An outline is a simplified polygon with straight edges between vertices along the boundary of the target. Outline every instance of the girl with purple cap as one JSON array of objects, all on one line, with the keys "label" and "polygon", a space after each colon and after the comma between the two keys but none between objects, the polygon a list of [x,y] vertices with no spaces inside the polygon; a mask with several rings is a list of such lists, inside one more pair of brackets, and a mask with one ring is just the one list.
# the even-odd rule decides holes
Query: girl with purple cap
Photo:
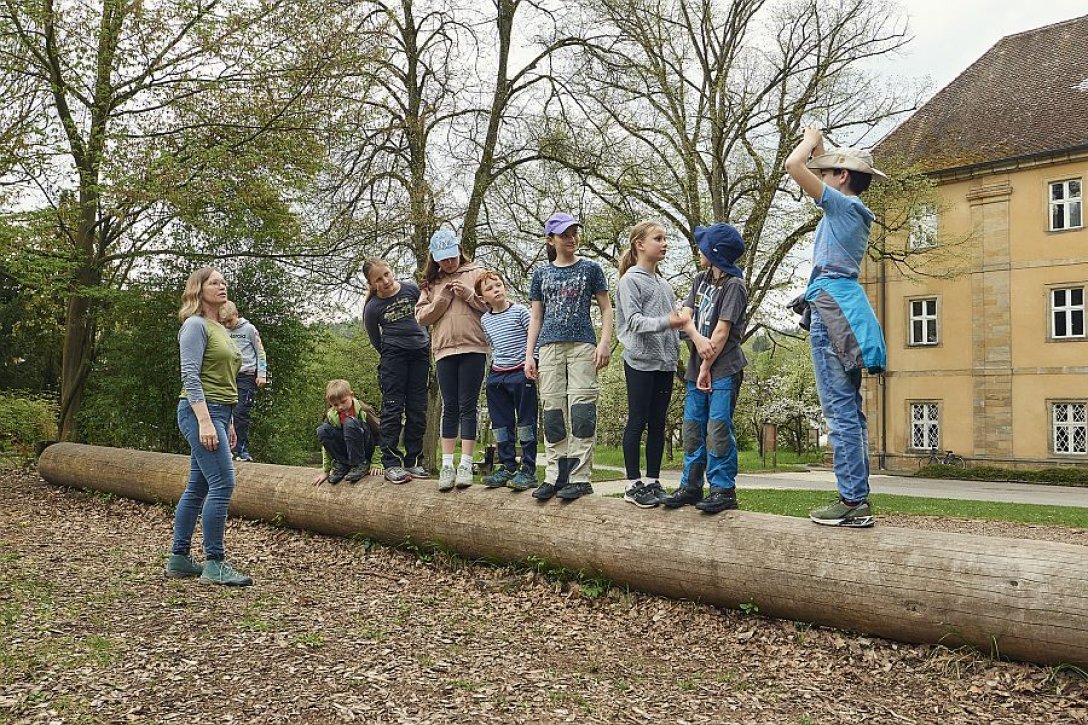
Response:
[{"label": "girl with purple cap", "polygon": [[[475,291],[476,280],[485,270],[463,254],[456,236],[450,230],[439,230],[430,239],[430,253],[421,287],[422,293],[416,308],[416,318],[420,325],[431,326],[431,341],[443,403],[441,428],[442,464],[439,474],[439,491],[470,487],[473,477],[472,461],[478,424],[478,401],[486,366],[486,357],[489,347],[480,320],[482,313],[490,308]],[[453,463],[458,434],[461,442],[461,458],[455,472]]]},{"label": "girl with purple cap", "polygon": [[[605,276],[599,264],[576,256],[581,224],[569,214],[559,212],[551,216],[544,225],[549,263],[534,270],[530,291],[532,310],[524,364],[526,377],[534,381],[538,376],[537,364],[533,354],[539,344],[539,396],[542,401],[546,460],[545,481],[532,495],[539,500],[547,500],[554,496],[571,501],[591,492],[592,451],[596,438],[598,386],[597,372],[609,363],[613,314]],[[595,299],[601,311],[602,325],[600,342],[596,337],[590,313],[591,302]]]},{"label": "girl with purple cap", "polygon": [[[746,250],[737,229],[728,224],[720,223],[705,227],[697,226],[694,235],[699,248],[701,265],[709,269],[698,274],[683,307],[690,312],[692,325],[700,336],[710,338],[712,349],[709,355],[701,355],[695,345],[691,346],[685,378],[687,388],[683,420],[684,468],[677,491],[660,501],[670,509],[692,504],[708,514],[737,508],[735,486],[738,464],[733,415],[747,360],[741,347],[745,332],[748,295],[741,269],[735,263]],[[704,475],[710,486],[709,496],[703,497]]]}]

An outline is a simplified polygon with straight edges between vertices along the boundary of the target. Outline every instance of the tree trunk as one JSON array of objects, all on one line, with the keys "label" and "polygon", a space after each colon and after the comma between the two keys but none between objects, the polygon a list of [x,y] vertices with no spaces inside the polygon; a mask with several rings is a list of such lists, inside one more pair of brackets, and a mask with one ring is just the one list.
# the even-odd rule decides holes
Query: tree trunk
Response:
[{"label": "tree trunk", "polygon": [[426,427],[423,442],[423,466],[431,471],[436,471],[438,467],[437,451],[440,435],[440,423],[442,411],[442,405],[440,392],[436,376],[432,368],[428,384]]},{"label": "tree trunk", "polygon": [[[523,494],[500,494],[477,485],[453,496],[428,485],[387,486],[380,478],[365,478],[358,486],[309,486],[313,469],[260,464],[240,464],[230,509],[233,515],[281,522],[296,528],[340,536],[363,534],[394,544],[444,545],[467,558],[519,562],[532,557],[575,571],[599,574],[618,584],[647,592],[730,607],[750,605],[764,615],[868,633],[904,642],[972,646],[996,656],[1042,663],[1088,665],[1088,546],[897,528],[883,525],[867,530],[832,530],[801,519],[732,510],[710,518],[692,510],[635,510],[617,499],[591,496],[569,505],[539,502]],[[46,448],[37,470],[48,483],[99,490],[145,501],[177,501],[186,483],[190,457],[65,443]],[[660,547],[662,541],[678,542],[675,547]]]},{"label": "tree trunk", "polygon": [[81,288],[98,285],[97,275],[93,270],[84,269],[77,272],[75,288],[69,295],[66,313],[65,333],[62,347],[61,368],[60,402],[58,418],[58,439],[69,440],[75,438],[78,433],[76,419],[94,355],[96,325],[92,300],[81,293]]}]

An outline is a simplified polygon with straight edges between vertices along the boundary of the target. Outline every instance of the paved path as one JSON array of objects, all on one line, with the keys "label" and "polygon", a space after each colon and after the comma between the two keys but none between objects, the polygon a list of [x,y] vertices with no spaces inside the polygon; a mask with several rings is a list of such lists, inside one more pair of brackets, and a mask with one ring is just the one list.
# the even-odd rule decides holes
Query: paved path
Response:
[{"label": "paved path", "polygon": [[[1053,486],[1025,483],[991,482],[916,478],[908,476],[884,475],[872,475],[870,481],[873,492],[921,497],[1069,506],[1088,507],[1088,487]],[[779,473],[739,474],[737,481],[738,490],[762,488],[766,489],[835,490],[835,478],[832,470],[816,469],[799,473]],[[604,495],[624,492],[624,480],[594,483],[595,492]],[[662,483],[671,488],[677,485],[680,471],[663,471]],[[622,468],[598,465],[598,470],[622,473]]]}]

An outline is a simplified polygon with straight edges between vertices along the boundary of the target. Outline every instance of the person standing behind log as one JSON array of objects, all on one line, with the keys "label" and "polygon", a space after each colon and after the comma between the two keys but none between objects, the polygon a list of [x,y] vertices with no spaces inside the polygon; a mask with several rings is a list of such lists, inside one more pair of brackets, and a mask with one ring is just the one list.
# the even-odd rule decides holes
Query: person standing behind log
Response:
[{"label": "person standing behind log", "polygon": [[[179,337],[181,379],[183,387],[178,405],[178,426],[191,448],[189,480],[175,510],[172,551],[166,566],[166,577],[178,578],[199,576],[202,583],[242,586],[252,585],[252,578],[234,569],[225,559],[224,534],[228,506],[235,484],[235,472],[230,452],[236,438],[231,412],[238,400],[237,377],[241,363],[241,354],[220,322],[220,310],[227,300],[227,284],[222,274],[214,268],[204,267],[193,272],[186,283],[179,315],[181,326]],[[207,563],[201,568],[190,555],[192,537],[198,515],[202,521],[203,547]]]},{"label": "person standing behind log", "polygon": [[[623,454],[628,481],[623,499],[643,508],[655,507],[666,494],[658,479],[664,450],[666,421],[678,362],[679,336],[676,329],[687,326],[691,315],[678,313],[675,308],[676,299],[672,287],[658,272],[658,266],[665,258],[668,248],[665,226],[653,221],[644,221],[635,225],[630,231],[630,246],[620,261],[616,301],[617,336],[624,347],[623,359],[628,405],[628,415],[623,437]],[[642,478],[640,471],[642,433],[646,431],[646,483]],[[700,336],[705,350],[710,344]]]},{"label": "person standing behind log", "polygon": [[[534,352],[539,344],[539,395],[542,401],[546,457],[545,482],[532,493],[535,498],[544,501],[556,496],[563,500],[574,500],[591,492],[592,454],[597,429],[598,371],[609,363],[613,313],[605,276],[599,264],[577,257],[581,224],[569,214],[557,212],[546,221],[544,230],[549,263],[534,270],[530,292],[532,315],[525,356],[526,377],[534,381],[538,375]],[[603,321],[598,343],[589,309],[595,298]]]},{"label": "person standing behind log", "polygon": [[257,328],[244,318],[240,317],[236,305],[228,300],[220,310],[220,320],[227,329],[231,339],[239,349],[242,356],[241,368],[237,380],[239,399],[234,411],[234,418],[237,442],[232,451],[235,460],[247,462],[253,461],[248,449],[251,420],[250,416],[255,400],[256,390],[267,383],[267,361],[266,352]]},{"label": "person standing behind log", "polygon": [[803,138],[784,163],[788,173],[824,212],[814,232],[813,267],[803,300],[810,314],[809,337],[817,390],[833,448],[838,500],[810,512],[810,519],[817,524],[860,528],[873,526],[875,521],[870,504],[868,430],[860,392],[862,367],[873,373],[883,371],[886,361],[886,348],[880,324],[858,279],[875,215],[858,197],[867,190],[874,176],[884,177],[883,173],[873,167],[869,151],[842,147],[825,154],[822,132],[814,127],[805,128]]},{"label": "person standing behind log", "polygon": [[[420,297],[420,289],[414,282],[396,279],[387,261],[371,258],[364,263],[363,270],[368,286],[363,315],[365,328],[370,341],[379,354],[378,382],[382,397],[380,416],[380,442],[386,479],[395,484],[403,484],[415,478],[425,479],[430,477],[423,465],[423,441],[426,425],[427,389],[430,369],[429,338],[427,331],[415,320],[415,306]],[[402,429],[404,450],[400,449]]]},{"label": "person standing behind log", "polygon": [[[738,463],[733,416],[747,360],[740,346],[744,338],[748,297],[742,270],[735,264],[746,250],[739,233],[729,224],[719,223],[708,227],[698,226],[694,232],[702,266],[710,269],[697,275],[683,307],[691,312],[691,328],[688,333],[692,343],[687,366],[683,432],[685,454],[684,467],[677,490],[661,501],[667,508],[675,508],[690,504],[709,514],[738,508],[735,487]],[[699,336],[709,336],[712,349],[709,355],[700,354]],[[703,499],[704,473],[710,487],[709,495]]]},{"label": "person standing behind log", "polygon": [[[430,254],[424,272],[421,297],[416,307],[416,319],[422,325],[430,326],[432,347],[443,406],[441,425],[442,464],[440,469],[438,489],[444,491],[471,486],[473,478],[472,463],[478,424],[478,400],[485,371],[488,346],[479,318],[488,307],[475,291],[475,281],[485,270],[463,254],[456,236],[450,230],[438,230],[430,239]],[[461,444],[461,457],[455,472],[452,462],[459,435]]]}]

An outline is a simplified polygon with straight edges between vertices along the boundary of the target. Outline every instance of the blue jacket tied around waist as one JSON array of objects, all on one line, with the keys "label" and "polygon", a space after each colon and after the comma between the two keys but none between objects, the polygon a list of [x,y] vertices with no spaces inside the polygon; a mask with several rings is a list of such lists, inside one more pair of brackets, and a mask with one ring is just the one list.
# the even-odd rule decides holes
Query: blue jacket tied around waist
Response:
[{"label": "blue jacket tied around waist", "polygon": [[[804,301],[816,309],[827,328],[833,350],[847,371],[857,370],[863,367],[871,374],[882,373],[886,366],[887,352],[882,330],[863,288],[857,280],[852,278],[819,278],[811,281],[803,297]],[[800,304],[799,298],[790,304],[797,312]]]}]

